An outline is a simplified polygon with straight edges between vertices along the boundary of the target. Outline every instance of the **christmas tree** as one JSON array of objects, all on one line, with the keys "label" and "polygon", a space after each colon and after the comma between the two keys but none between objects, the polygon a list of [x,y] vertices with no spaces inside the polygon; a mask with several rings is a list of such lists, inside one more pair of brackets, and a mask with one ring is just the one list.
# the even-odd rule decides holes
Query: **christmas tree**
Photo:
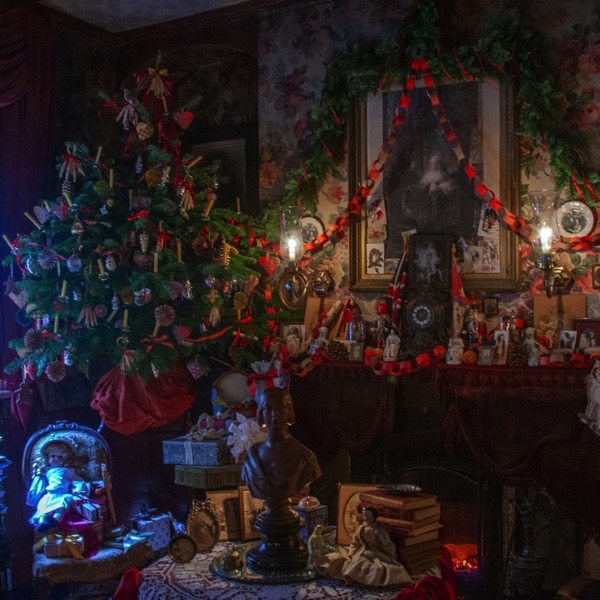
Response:
[{"label": "christmas tree", "polygon": [[17,236],[14,240],[4,236],[12,251],[3,264],[16,266],[24,276],[15,284],[18,323],[24,327],[24,336],[9,343],[19,356],[5,370],[9,372],[25,365],[33,378],[45,375],[52,381],[61,381],[69,366],[86,370],[92,361],[109,356],[126,373],[139,373],[144,379],[170,369],[177,360],[183,359],[194,376],[199,377],[209,366],[210,357],[226,357],[234,366],[247,365],[261,355],[263,339],[269,333],[273,309],[266,302],[258,260],[265,255],[264,230],[238,211],[218,207],[219,164],[205,165],[201,157],[185,155],[179,139],[193,118],[195,99],[185,106],[172,107],[173,83],[159,64],[136,75],[136,86],[130,94],[126,89],[119,101],[104,97],[104,113],[111,115],[122,131],[123,151],[118,157],[106,157],[101,146],[93,153],[83,144],[69,142],[57,163],[62,192],[57,199],[41,201],[27,216],[35,226],[30,233]]}]

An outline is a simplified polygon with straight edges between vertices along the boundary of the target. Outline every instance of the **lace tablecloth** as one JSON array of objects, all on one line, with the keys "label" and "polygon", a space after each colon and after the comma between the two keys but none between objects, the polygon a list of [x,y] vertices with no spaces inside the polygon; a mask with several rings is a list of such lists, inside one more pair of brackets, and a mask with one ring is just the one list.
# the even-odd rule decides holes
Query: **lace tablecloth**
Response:
[{"label": "lace tablecloth", "polygon": [[344,586],[331,579],[321,578],[310,582],[282,585],[265,585],[235,582],[220,578],[209,571],[210,562],[226,550],[225,545],[220,544],[209,554],[197,554],[191,562],[183,564],[174,563],[168,556],[164,557],[142,570],[142,576],[138,594],[138,600],[304,600],[394,600],[402,588],[398,587],[381,589],[361,589]]}]

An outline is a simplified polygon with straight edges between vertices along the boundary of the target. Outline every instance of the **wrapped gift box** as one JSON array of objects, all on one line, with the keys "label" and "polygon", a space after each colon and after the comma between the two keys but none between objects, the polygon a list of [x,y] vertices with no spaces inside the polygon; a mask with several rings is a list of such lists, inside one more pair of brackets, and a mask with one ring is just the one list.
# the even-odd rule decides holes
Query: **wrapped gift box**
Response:
[{"label": "wrapped gift box", "polygon": [[233,463],[233,459],[227,441],[227,436],[217,439],[198,441],[188,436],[182,436],[180,437],[163,441],[163,460],[164,464],[172,464],[204,466],[215,466],[228,465]]},{"label": "wrapped gift box", "polygon": [[84,551],[84,541],[83,536],[75,534],[69,535],[61,535],[56,534],[52,535],[49,535],[44,545],[44,553],[47,558],[53,558],[68,557],[81,558]]},{"label": "wrapped gift box", "polygon": [[141,533],[154,533],[147,541],[155,552],[161,551],[167,547],[172,536],[171,523],[171,518],[167,513],[156,514],[140,513],[132,519],[133,528],[138,530]]},{"label": "wrapped gift box", "polygon": [[87,499],[76,503],[74,505],[75,510],[82,516],[86,519],[93,522],[103,518],[105,507],[98,502],[91,499]]},{"label": "wrapped gift box", "polygon": [[320,524],[327,528],[328,526],[328,510],[326,505],[322,505],[312,508],[299,508],[296,504],[293,508],[303,520],[304,524],[300,531],[300,535],[304,542],[307,542],[316,525]]}]

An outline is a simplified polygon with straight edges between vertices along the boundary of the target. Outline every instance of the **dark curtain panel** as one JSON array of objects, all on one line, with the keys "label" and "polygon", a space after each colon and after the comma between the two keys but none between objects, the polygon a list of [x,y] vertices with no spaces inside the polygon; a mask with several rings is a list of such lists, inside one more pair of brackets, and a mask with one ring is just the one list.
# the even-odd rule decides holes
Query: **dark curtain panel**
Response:
[{"label": "dark curtain panel", "polygon": [[[30,210],[34,204],[48,193],[54,167],[54,161],[51,155],[55,100],[56,54],[56,33],[54,24],[46,18],[22,7],[10,5],[0,0],[0,233],[14,239],[18,233],[28,232],[32,225],[24,216],[24,212]],[[16,306],[6,295],[0,293],[0,336],[1,368],[16,356],[7,346],[8,341],[18,336],[17,326],[14,318]],[[1,270],[2,281],[6,281],[10,271],[3,266]],[[10,250],[2,240],[3,248],[0,259]],[[21,274],[14,272],[15,279],[19,280]]]}]

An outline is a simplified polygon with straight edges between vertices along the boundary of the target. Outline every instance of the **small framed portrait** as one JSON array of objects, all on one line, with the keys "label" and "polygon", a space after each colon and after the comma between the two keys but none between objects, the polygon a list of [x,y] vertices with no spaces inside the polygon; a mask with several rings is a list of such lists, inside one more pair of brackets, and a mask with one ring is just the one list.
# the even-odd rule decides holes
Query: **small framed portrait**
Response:
[{"label": "small framed portrait", "polygon": [[359,494],[368,490],[375,490],[376,486],[369,484],[338,484],[337,526],[337,543],[341,545],[347,545],[351,543],[354,534],[359,526],[358,515],[358,507],[360,503],[360,499]]},{"label": "small framed portrait", "polygon": [[482,346],[479,348],[478,359],[477,364],[482,365],[492,365],[495,351],[495,346]]},{"label": "small framed portrait", "polygon": [[220,527],[216,509],[214,504],[208,500],[202,501],[194,499],[189,513],[187,518],[186,527],[189,536],[193,538],[196,543],[199,552],[207,552],[212,549],[219,539],[220,535]]},{"label": "small framed portrait", "polygon": [[575,343],[575,348],[582,350],[589,348],[594,348],[600,346],[600,319],[589,319],[573,319],[573,326],[576,334]]},{"label": "small framed portrait", "polygon": [[235,490],[217,490],[207,492],[207,499],[214,504],[220,527],[219,541],[236,540],[240,540],[240,509],[239,492],[236,488]]},{"label": "small framed portrait", "polygon": [[260,539],[261,535],[259,531],[255,529],[254,525],[259,515],[265,510],[263,500],[257,499],[252,497],[247,486],[239,486],[239,493],[240,519],[240,537],[241,541],[248,541]]},{"label": "small framed portrait", "polygon": [[325,227],[322,221],[318,217],[306,215],[301,218],[302,238],[305,244],[314,240],[325,231]]},{"label": "small framed portrait", "polygon": [[282,329],[281,331],[283,340],[287,346],[290,357],[295,358],[302,352],[305,338],[305,328],[304,324],[296,323],[288,323],[286,324],[282,324]]},{"label": "small framed portrait", "polygon": [[572,330],[563,330],[560,332],[559,343],[559,350],[574,350],[576,346],[576,331]]},{"label": "small framed portrait", "polygon": [[427,285],[439,289],[445,289],[450,287],[451,255],[452,236],[445,234],[430,235],[424,234],[415,234],[409,237],[408,271],[408,286]]},{"label": "small framed portrait", "polygon": [[499,365],[505,365],[506,363],[508,353],[509,333],[507,330],[499,330],[494,332],[494,336],[495,344],[494,352],[492,364]]},{"label": "small framed portrait", "polygon": [[592,266],[592,280],[593,288],[596,289],[600,289],[600,264],[597,264]]},{"label": "small framed portrait", "polygon": [[498,315],[499,311],[498,297],[483,297],[483,311],[486,317],[490,317]]}]

